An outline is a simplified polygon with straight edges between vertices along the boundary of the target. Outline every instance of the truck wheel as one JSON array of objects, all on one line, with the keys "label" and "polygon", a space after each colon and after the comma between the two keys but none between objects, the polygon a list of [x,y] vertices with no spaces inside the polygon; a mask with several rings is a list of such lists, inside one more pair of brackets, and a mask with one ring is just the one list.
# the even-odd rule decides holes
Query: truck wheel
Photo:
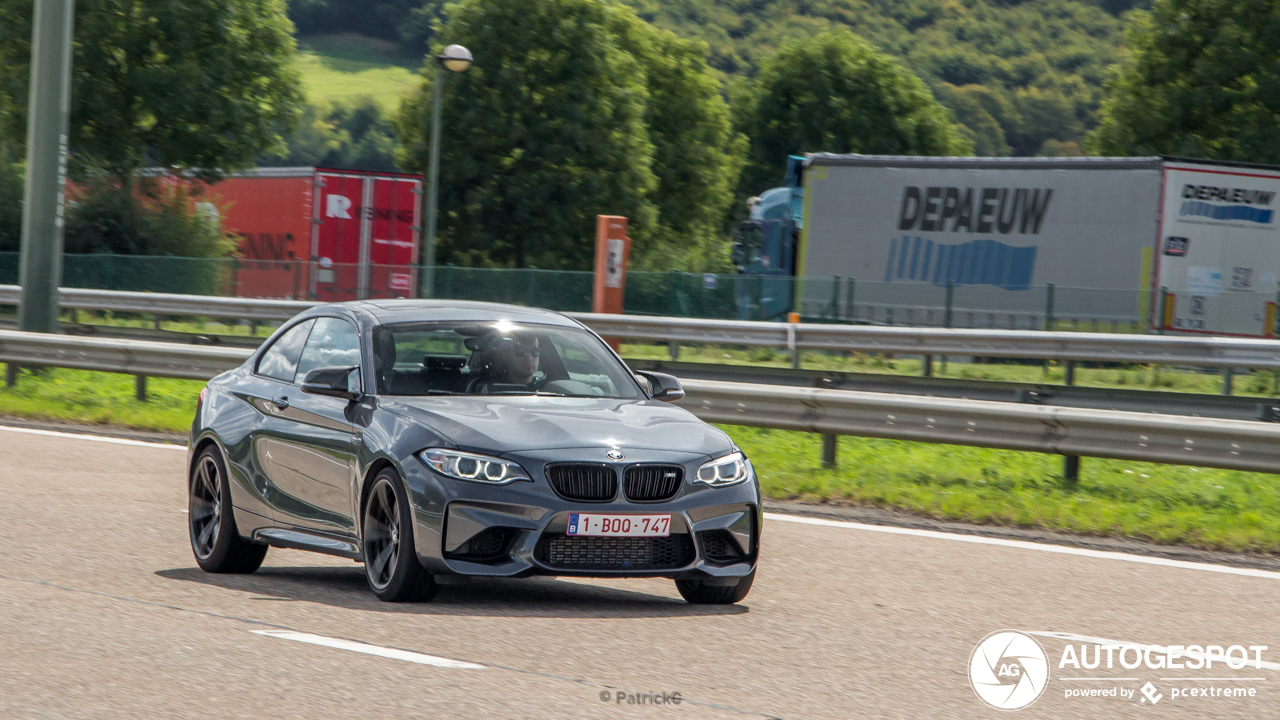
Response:
[{"label": "truck wheel", "polygon": [[735,585],[713,586],[705,584],[702,579],[679,579],[675,581],[678,590],[684,599],[691,604],[734,604],[744,599],[750,591],[754,580],[755,569],[751,573],[739,579]]},{"label": "truck wheel", "polygon": [[362,548],[367,579],[372,590],[379,599],[389,602],[428,601],[434,597],[436,587],[433,576],[422,567],[416,555],[413,534],[413,517],[406,492],[396,472],[388,468],[378,474],[365,500],[363,515]]},{"label": "truck wheel", "polygon": [[189,480],[189,535],[194,555],[201,569],[207,572],[241,574],[252,573],[260,567],[268,550],[267,545],[250,542],[241,537],[236,526],[226,465],[217,447],[211,445],[201,453],[191,470]]}]

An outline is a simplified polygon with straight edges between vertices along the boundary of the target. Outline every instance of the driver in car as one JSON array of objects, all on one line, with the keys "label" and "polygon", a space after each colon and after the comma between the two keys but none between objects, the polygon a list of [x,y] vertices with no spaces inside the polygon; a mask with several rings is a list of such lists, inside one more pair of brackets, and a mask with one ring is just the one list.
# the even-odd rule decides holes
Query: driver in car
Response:
[{"label": "driver in car", "polygon": [[539,368],[540,354],[539,343],[536,336],[528,335],[515,335],[510,338],[504,338],[500,341],[498,357],[493,369],[492,382],[515,384],[528,386],[534,382],[534,377]]}]

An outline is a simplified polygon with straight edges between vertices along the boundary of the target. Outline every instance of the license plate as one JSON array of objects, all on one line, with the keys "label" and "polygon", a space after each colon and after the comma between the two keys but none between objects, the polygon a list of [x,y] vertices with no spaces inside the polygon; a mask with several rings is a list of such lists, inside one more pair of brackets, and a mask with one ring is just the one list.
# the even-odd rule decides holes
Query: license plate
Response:
[{"label": "license plate", "polygon": [[665,537],[670,534],[671,515],[613,515],[570,513],[567,528],[567,534],[573,536]]}]

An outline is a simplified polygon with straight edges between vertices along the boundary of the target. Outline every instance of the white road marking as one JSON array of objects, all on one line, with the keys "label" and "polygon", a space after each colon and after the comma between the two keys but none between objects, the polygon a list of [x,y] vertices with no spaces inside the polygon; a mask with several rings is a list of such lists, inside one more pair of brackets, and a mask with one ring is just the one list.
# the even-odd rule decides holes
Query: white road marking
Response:
[{"label": "white road marking", "polygon": [[[1153,654],[1169,656],[1168,649],[1164,646],[1152,645],[1087,636],[1070,633],[1049,631],[1021,631],[1027,634],[1075,642],[1122,648],[1132,648],[1144,653],[1149,649]],[[1250,658],[1244,667],[1280,671],[1280,663],[1265,661],[1259,663]],[[1179,657],[1184,658],[1200,659],[1205,657],[1205,653],[1199,652],[1186,652],[1183,647]],[[1213,661],[1225,663],[1225,658],[1219,658],[1215,656]],[[1188,680],[1209,678],[1179,678]],[[1226,679],[1254,679],[1252,678],[1221,678]]]},{"label": "white road marking", "polygon": [[1120,561],[1251,577],[1280,580],[1280,572],[1177,560],[1107,551],[1101,551],[1048,544],[889,526],[883,526],[765,512],[763,516],[767,519],[805,524],[861,530],[873,532],[931,538],[976,544],[1006,547],[1100,559]]},{"label": "white road marking", "polygon": [[413,652],[305,633],[286,631],[254,630],[254,634],[290,640],[387,658],[446,668],[479,670],[488,668],[483,665]]},{"label": "white road marking", "polygon": [[0,431],[83,440],[123,445],[170,449],[187,451],[186,445],[171,444],[139,441],[119,438],[76,433],[69,433],[0,425]]}]

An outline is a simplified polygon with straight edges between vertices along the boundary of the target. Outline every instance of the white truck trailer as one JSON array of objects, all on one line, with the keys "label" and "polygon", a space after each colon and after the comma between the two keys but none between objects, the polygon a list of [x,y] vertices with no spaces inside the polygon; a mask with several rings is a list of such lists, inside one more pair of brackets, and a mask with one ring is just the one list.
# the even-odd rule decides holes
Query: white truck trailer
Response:
[{"label": "white truck trailer", "polygon": [[805,316],[862,322],[969,327],[1062,327],[1064,323],[1106,324],[1139,331],[1146,329],[1262,337],[1275,336],[1280,243],[1273,203],[1280,188],[1280,168],[1169,158],[949,158],[814,154],[790,159],[786,186],[766,192],[754,203],[737,251],[740,272],[764,276],[761,296],[746,298],[758,316],[778,316],[789,309]]}]

